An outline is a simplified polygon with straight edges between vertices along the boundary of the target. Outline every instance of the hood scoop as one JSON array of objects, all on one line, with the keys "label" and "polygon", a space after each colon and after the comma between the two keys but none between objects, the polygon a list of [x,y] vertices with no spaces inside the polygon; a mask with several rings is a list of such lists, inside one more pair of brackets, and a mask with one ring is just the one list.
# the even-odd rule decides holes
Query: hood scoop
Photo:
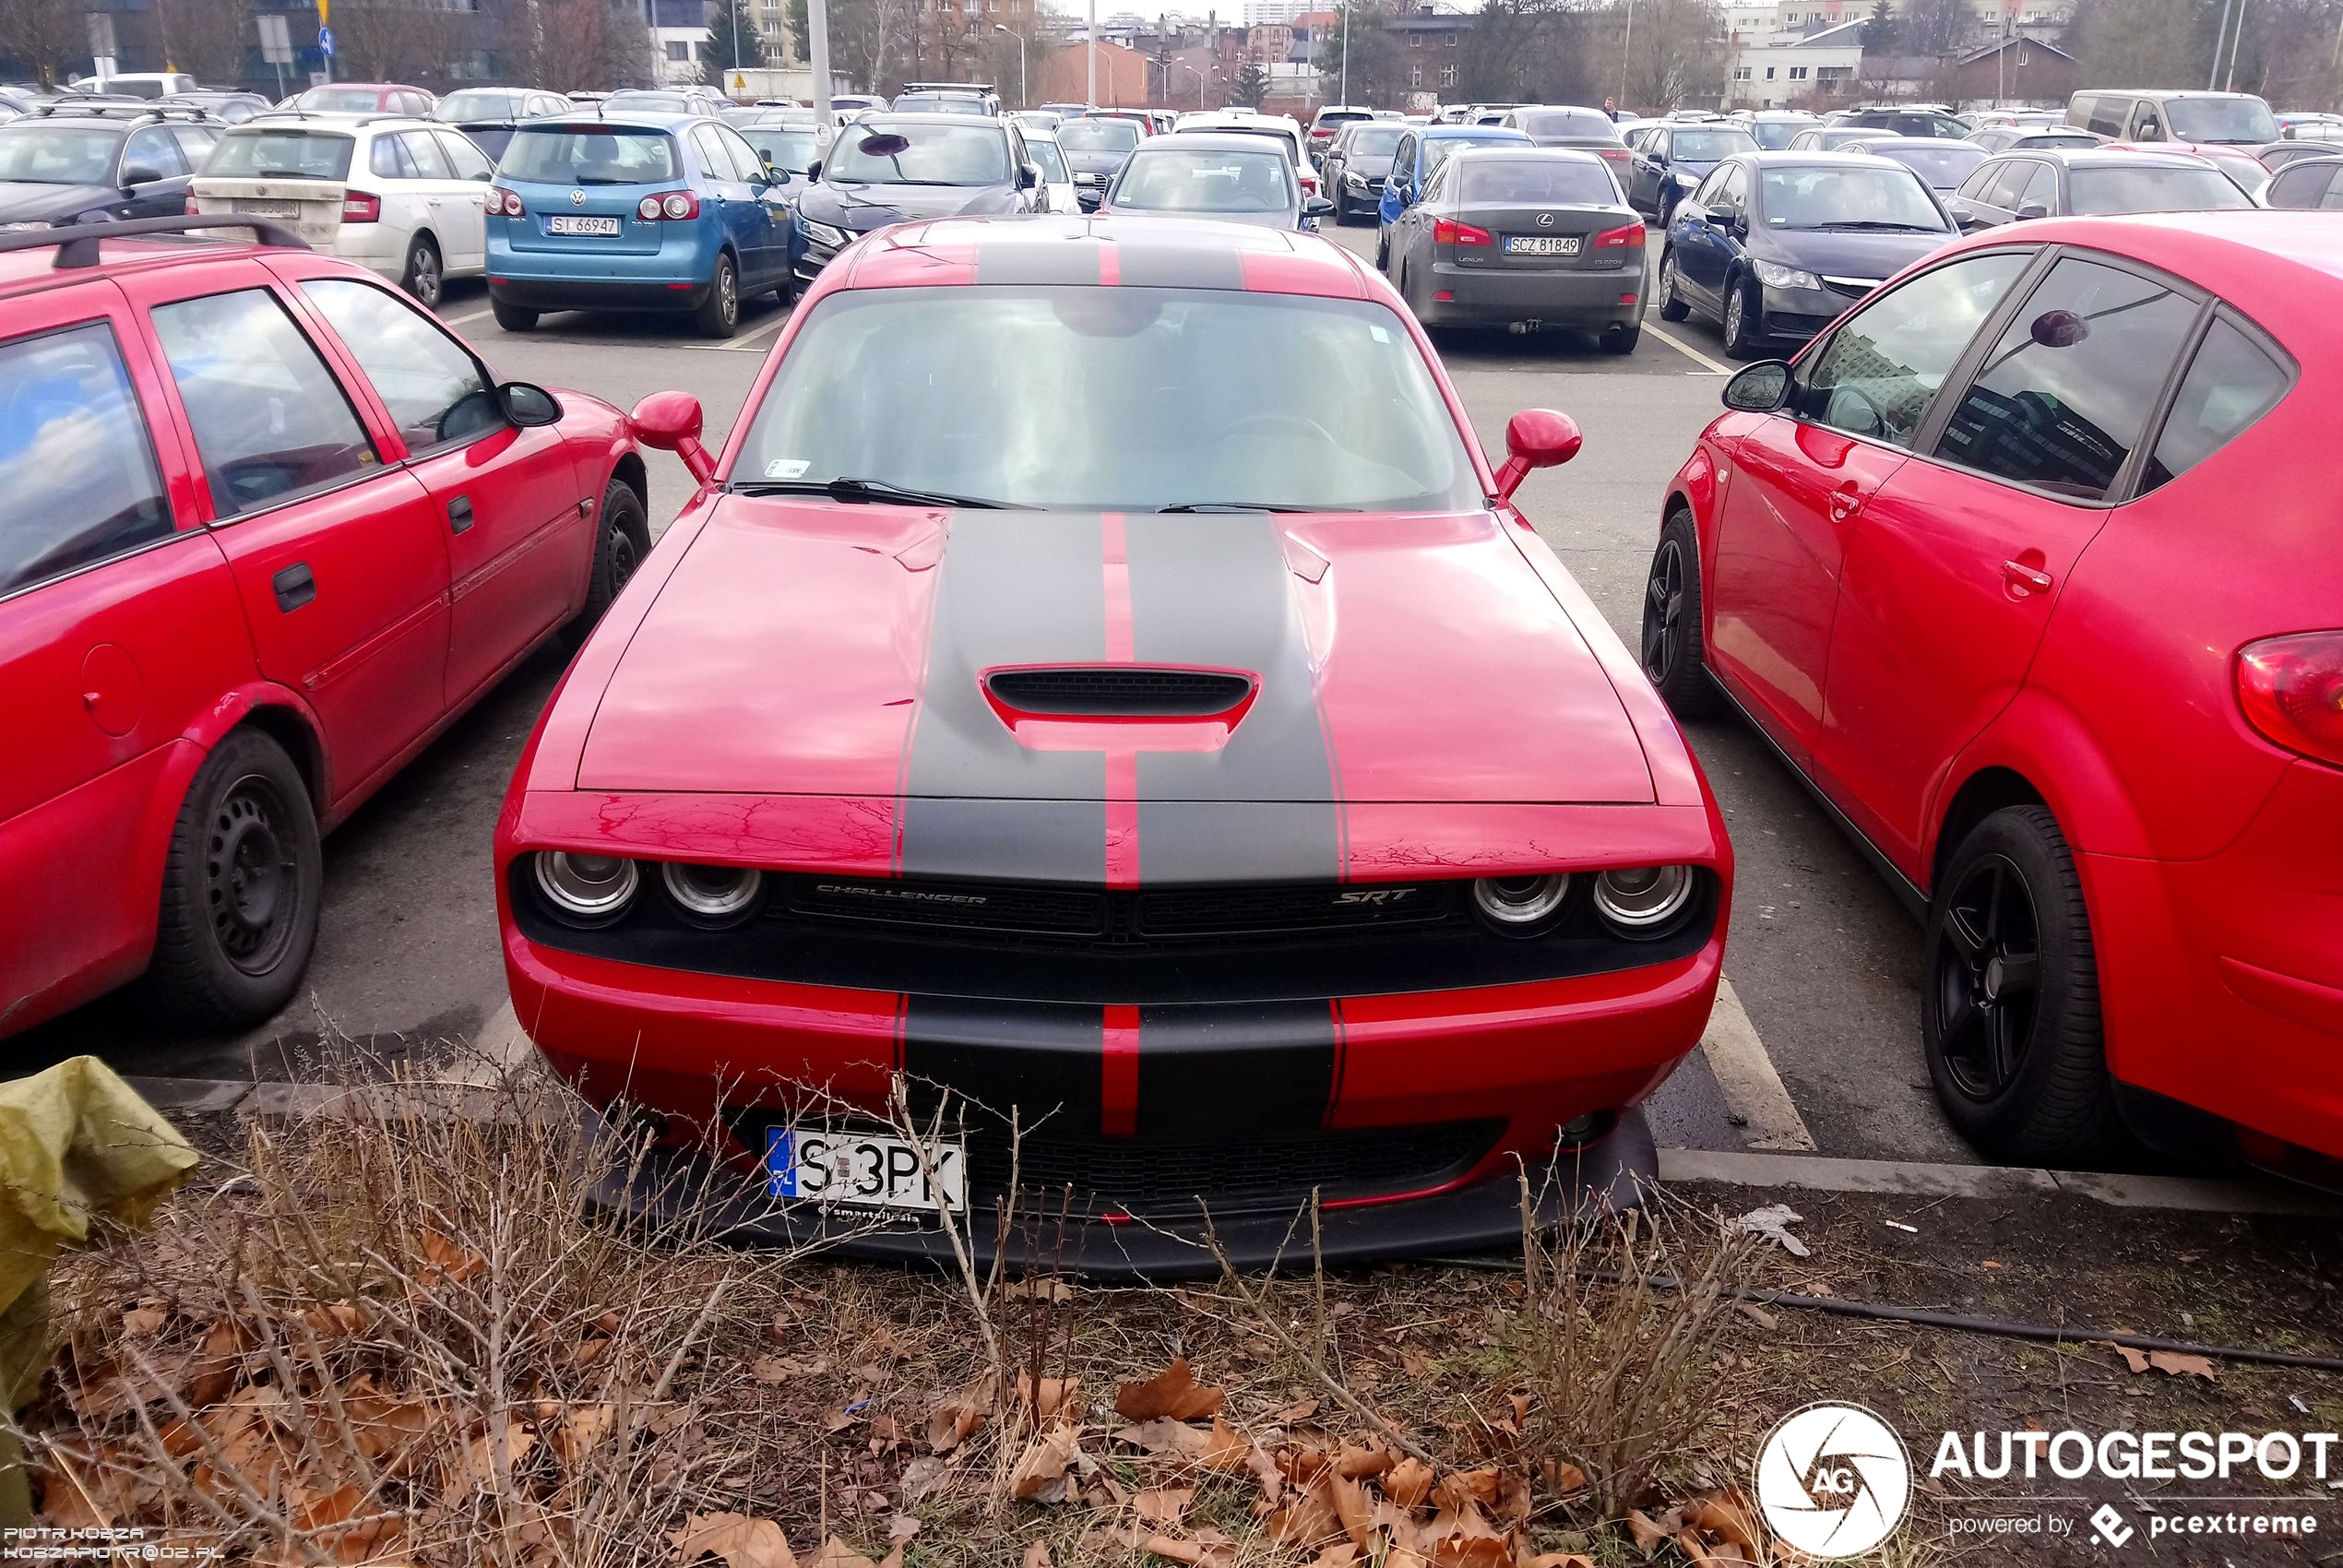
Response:
[{"label": "hood scoop", "polygon": [[994,706],[1010,716],[1060,719],[1155,721],[1186,719],[1227,719],[1249,701],[1258,683],[1251,674],[1219,671],[1119,665],[1003,668],[984,676],[986,690]]}]

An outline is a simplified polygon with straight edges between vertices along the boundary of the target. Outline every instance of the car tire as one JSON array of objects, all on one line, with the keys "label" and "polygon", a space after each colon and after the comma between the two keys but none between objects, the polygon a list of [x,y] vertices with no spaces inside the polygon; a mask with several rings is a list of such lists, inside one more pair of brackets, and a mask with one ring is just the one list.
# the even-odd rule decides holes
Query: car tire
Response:
[{"label": "car tire", "polygon": [[706,298],[695,312],[695,323],[701,336],[718,339],[729,339],[738,327],[740,297],[737,267],[729,253],[720,253]]},{"label": "car tire", "polygon": [[1659,287],[1658,313],[1662,322],[1683,322],[1690,314],[1690,304],[1683,296],[1676,261],[1671,249],[1663,252],[1660,266]]},{"label": "car tire", "polygon": [[1999,1158],[2030,1166],[2087,1166],[2122,1150],[2127,1141],[2108,1075],[2094,944],[2086,904],[2071,852],[2051,811],[2037,803],[1997,810],[1976,826],[1954,850],[1931,898],[1922,949],[1921,1029],[1924,1053],[1940,1104],[1956,1131],[1979,1149]]},{"label": "car tire", "polygon": [[1690,508],[1680,504],[1667,514],[1647,576],[1638,651],[1641,667],[1671,710],[1682,719],[1702,718],[1717,711],[1719,698],[1706,667],[1702,588],[1696,528]]},{"label": "car tire", "polygon": [[402,267],[400,278],[401,288],[426,309],[435,309],[444,296],[446,279],[442,259],[435,244],[427,234],[419,233],[410,240]]},{"label": "car tire", "polygon": [[1762,315],[1762,306],[1753,303],[1754,287],[1746,281],[1736,279],[1729,282],[1725,292],[1720,324],[1723,337],[1723,350],[1728,359],[1747,360],[1760,357],[1764,341],[1756,325]]},{"label": "car tire", "polygon": [[523,333],[532,331],[539,323],[541,313],[537,310],[492,300],[492,308],[494,318],[500,328],[507,332]]},{"label": "car tire", "polygon": [[1388,276],[1389,267],[1389,248],[1387,229],[1379,224],[1376,247],[1375,265],[1378,270],[1386,272]]},{"label": "car tire", "polygon": [[155,952],[139,985],[140,1000],[149,1013],[180,1028],[211,1030],[248,1028],[274,1015],[294,996],[314,948],[323,886],[319,830],[305,782],[281,745],[256,729],[232,730],[196,770],[173,827],[164,865]]},{"label": "car tire", "polygon": [[1615,327],[1606,329],[1600,334],[1600,346],[1605,351],[1623,356],[1632,354],[1638,345],[1640,337],[1640,325],[1628,327]]},{"label": "car tire", "polygon": [[651,546],[644,502],[624,480],[613,476],[605,489],[600,506],[600,524],[587,596],[581,611],[565,627],[565,636],[573,647],[582,643],[636,570]]}]

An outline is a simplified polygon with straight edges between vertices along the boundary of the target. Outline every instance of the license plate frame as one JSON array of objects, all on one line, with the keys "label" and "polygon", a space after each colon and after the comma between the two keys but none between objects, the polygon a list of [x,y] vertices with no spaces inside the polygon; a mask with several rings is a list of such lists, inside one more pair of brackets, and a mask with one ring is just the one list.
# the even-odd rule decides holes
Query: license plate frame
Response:
[{"label": "license plate frame", "polygon": [[239,197],[233,199],[232,214],[275,220],[297,220],[301,215],[302,204],[297,201]]},{"label": "license plate frame", "polygon": [[[913,1217],[967,1213],[966,1146],[957,1139],[940,1138],[914,1140],[893,1134],[814,1125],[768,1127],[765,1151],[768,1197],[831,1209],[857,1210]],[[927,1157],[924,1167],[919,1158],[922,1144]]]},{"label": "license plate frame", "polygon": [[549,234],[566,237],[617,237],[622,232],[621,220],[615,216],[556,214],[547,217],[547,231]]},{"label": "license plate frame", "polygon": [[1504,247],[1506,254],[1513,255],[1564,257],[1574,257],[1581,254],[1582,241],[1580,236],[1524,235],[1505,235]]}]

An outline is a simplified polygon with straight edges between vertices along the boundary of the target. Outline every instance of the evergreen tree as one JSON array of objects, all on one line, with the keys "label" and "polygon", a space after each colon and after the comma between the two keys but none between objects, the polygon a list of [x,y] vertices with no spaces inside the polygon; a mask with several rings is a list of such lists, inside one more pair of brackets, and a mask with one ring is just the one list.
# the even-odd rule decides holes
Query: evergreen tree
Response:
[{"label": "evergreen tree", "polygon": [[719,0],[709,18],[707,40],[698,53],[707,68],[718,75],[714,85],[728,87],[730,74],[739,69],[761,67],[764,63],[761,40],[747,0]]}]

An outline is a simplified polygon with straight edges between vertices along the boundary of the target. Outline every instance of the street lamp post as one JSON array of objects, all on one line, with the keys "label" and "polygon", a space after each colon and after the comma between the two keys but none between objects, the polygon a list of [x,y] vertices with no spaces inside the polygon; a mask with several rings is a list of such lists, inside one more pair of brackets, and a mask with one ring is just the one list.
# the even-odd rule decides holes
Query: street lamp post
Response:
[{"label": "street lamp post", "polygon": [[1187,70],[1197,77],[1199,84],[1199,112],[1207,109],[1208,79],[1205,73],[1183,61],[1175,60],[1171,63],[1178,68]]},{"label": "street lamp post", "polygon": [[1019,108],[1030,108],[1029,94],[1027,42],[1024,35],[1017,33],[1005,25],[997,23],[993,26],[995,32],[1015,37],[1018,42],[1020,68],[1019,82]]},{"label": "street lamp post", "polygon": [[1091,109],[1098,108],[1097,77],[1098,59],[1096,51],[1097,36],[1097,0],[1089,0],[1086,38],[1088,60],[1086,106]]},{"label": "street lamp post", "polygon": [[1350,0],[1344,0],[1340,9],[1339,26],[1341,30],[1339,86],[1338,102],[1347,106],[1350,102],[1348,89],[1348,57],[1350,10]]}]

